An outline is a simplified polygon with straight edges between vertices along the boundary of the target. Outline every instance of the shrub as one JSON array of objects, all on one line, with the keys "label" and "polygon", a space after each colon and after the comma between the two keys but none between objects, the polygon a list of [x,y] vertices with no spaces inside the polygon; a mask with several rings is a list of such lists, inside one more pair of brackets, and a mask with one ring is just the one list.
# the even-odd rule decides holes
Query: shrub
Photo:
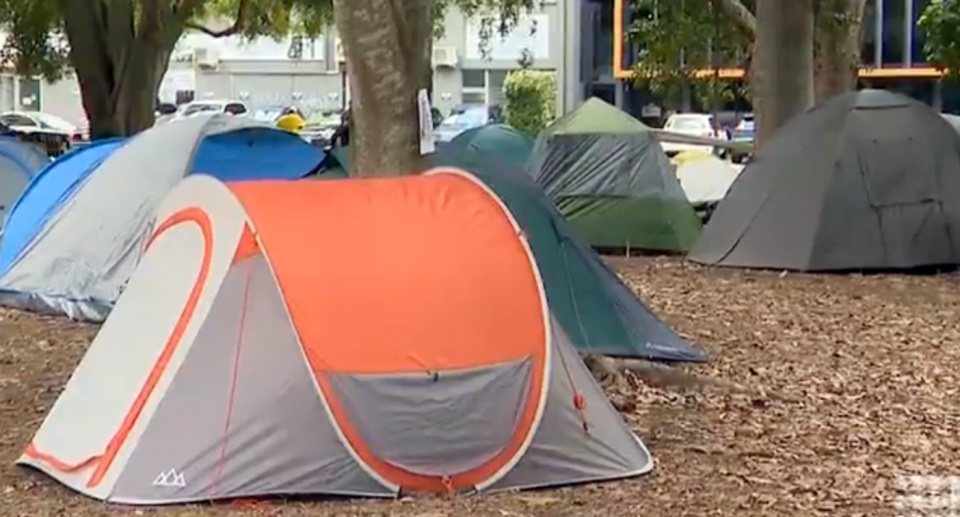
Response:
[{"label": "shrub", "polygon": [[553,72],[530,70],[518,70],[510,73],[504,82],[504,92],[506,99],[506,123],[518,130],[535,136],[554,119],[556,110],[556,78]]}]

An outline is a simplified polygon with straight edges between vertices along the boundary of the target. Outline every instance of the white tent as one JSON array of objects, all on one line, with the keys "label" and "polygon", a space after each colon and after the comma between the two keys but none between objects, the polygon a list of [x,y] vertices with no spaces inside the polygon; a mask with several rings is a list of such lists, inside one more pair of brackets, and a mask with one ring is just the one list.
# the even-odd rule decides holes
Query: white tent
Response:
[{"label": "white tent", "polygon": [[739,174],[738,168],[727,162],[707,153],[696,152],[680,153],[673,161],[678,179],[689,201],[695,206],[715,204],[724,198],[728,190]]}]

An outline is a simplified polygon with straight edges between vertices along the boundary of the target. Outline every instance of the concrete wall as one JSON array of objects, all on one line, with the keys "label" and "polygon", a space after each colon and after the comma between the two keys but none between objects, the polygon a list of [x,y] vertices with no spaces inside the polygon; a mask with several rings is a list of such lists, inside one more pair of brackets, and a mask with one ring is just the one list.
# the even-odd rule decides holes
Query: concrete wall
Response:
[{"label": "concrete wall", "polygon": [[519,68],[519,60],[524,49],[531,51],[534,69],[555,70],[560,67],[564,35],[561,25],[560,9],[557,0],[545,0],[540,7],[529,15],[522,17],[517,28],[504,38],[495,28],[486,45],[482,46],[480,37],[481,25],[479,21],[467,19],[459,11],[451,10],[446,17],[444,36],[435,43],[435,47],[455,47],[459,62],[455,68],[436,68],[434,76],[434,104],[445,112],[458,104],[483,100],[492,104],[503,102],[502,93],[502,84],[508,72]]}]

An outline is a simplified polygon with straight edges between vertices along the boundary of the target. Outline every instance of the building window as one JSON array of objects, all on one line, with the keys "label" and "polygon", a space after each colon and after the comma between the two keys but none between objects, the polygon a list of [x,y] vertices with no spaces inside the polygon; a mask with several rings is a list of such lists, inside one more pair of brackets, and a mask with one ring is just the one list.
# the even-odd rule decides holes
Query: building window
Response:
[{"label": "building window", "polygon": [[914,65],[923,65],[927,63],[927,59],[923,48],[925,41],[925,35],[923,30],[916,24],[925,9],[929,5],[931,0],[912,0],[912,14],[913,28],[911,42],[911,60]]},{"label": "building window", "polygon": [[467,104],[486,104],[486,93],[483,91],[467,90],[465,89],[462,93],[462,103]]},{"label": "building window", "polygon": [[865,6],[862,31],[863,31],[863,44],[861,50],[861,61],[864,65],[878,67],[877,56],[877,30],[878,24],[877,19],[879,12],[877,8],[877,0],[868,0]]},{"label": "building window", "polygon": [[506,103],[503,87],[509,74],[510,70],[462,70],[462,80],[461,96],[463,104],[481,104],[498,105]]},{"label": "building window", "polygon": [[882,44],[882,65],[887,66],[902,66],[905,62],[907,42],[905,40],[906,5],[909,0],[882,0],[882,25],[883,29]]},{"label": "building window", "polygon": [[471,88],[484,88],[486,83],[485,72],[484,70],[462,70],[462,86],[464,89]]},{"label": "building window", "polygon": [[488,103],[492,105],[501,104],[505,102],[503,87],[509,71],[503,70],[491,70],[487,72],[487,95]]},{"label": "building window", "polygon": [[613,2],[603,2],[598,5],[594,4],[594,11],[595,16],[593,25],[594,29],[592,55],[595,68],[592,72],[592,78],[613,77],[613,48],[614,44],[613,31]]}]

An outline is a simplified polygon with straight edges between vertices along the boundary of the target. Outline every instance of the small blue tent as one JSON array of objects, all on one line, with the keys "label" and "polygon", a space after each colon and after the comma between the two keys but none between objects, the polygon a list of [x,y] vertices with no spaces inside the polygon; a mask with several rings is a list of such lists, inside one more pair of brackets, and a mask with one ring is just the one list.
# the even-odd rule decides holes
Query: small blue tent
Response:
[{"label": "small blue tent", "polygon": [[323,152],[293,134],[246,118],[220,115],[203,115],[155,127],[127,140],[106,140],[67,154],[38,173],[9,213],[7,227],[0,239],[0,303],[25,309],[66,314],[75,319],[100,321],[105,317],[137,262],[156,206],[185,175],[202,172],[225,181],[265,179],[298,179],[314,172],[323,160]]},{"label": "small blue tent", "polygon": [[32,176],[40,170],[49,160],[44,153],[34,146],[19,141],[12,137],[0,136],[0,222],[4,219],[11,206],[28,184]]}]

